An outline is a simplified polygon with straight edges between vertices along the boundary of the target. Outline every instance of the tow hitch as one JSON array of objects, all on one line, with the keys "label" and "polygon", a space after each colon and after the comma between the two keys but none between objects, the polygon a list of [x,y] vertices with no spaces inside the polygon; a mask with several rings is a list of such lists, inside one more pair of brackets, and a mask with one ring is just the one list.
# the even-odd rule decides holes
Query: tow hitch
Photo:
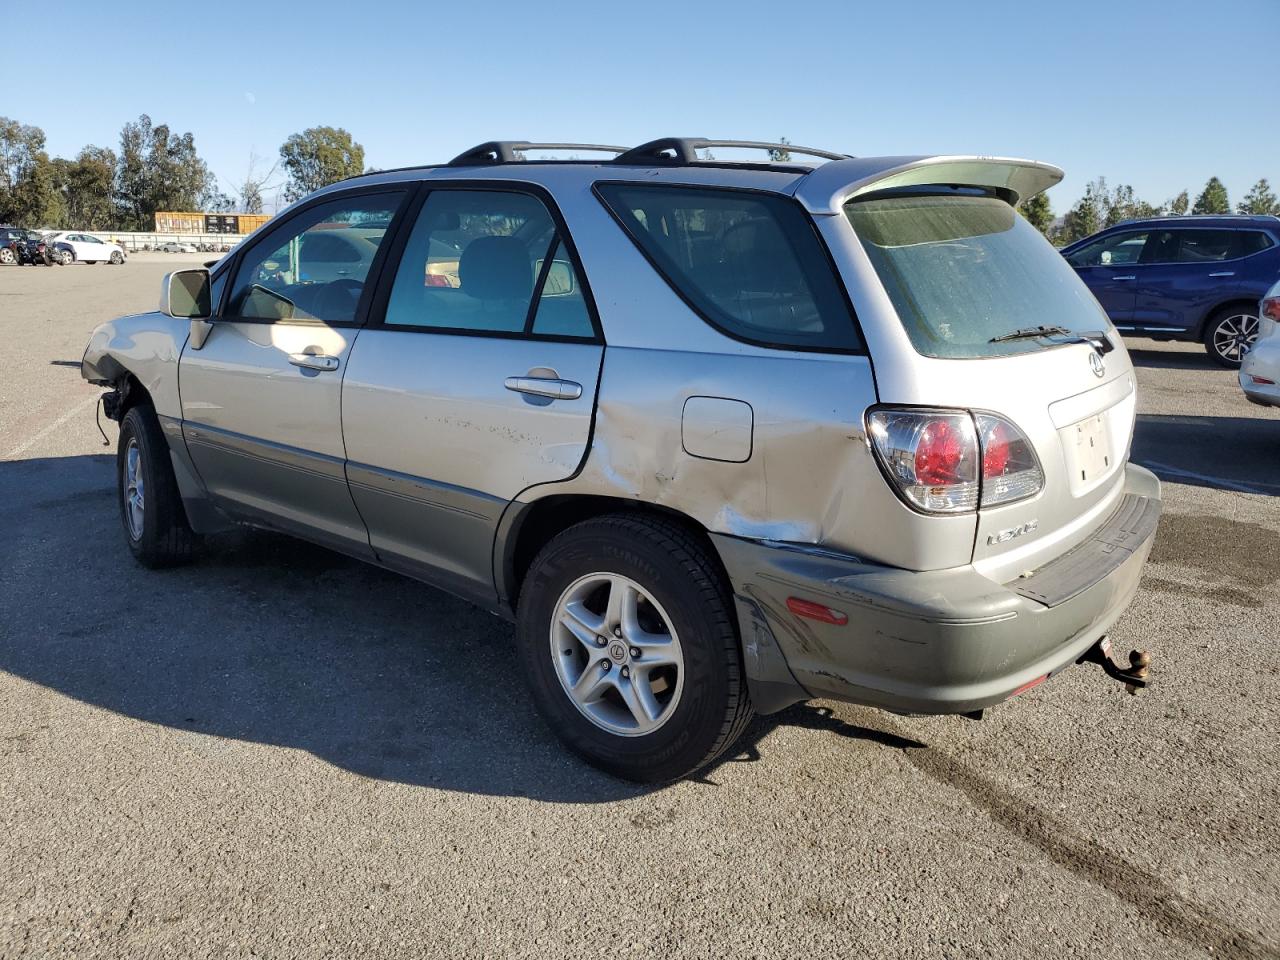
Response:
[{"label": "tow hitch", "polygon": [[1104,635],[1079,659],[1078,663],[1093,663],[1099,665],[1109,677],[1125,685],[1126,692],[1136,696],[1138,690],[1148,687],[1148,668],[1151,661],[1150,654],[1145,651],[1132,650],[1129,654],[1129,669],[1123,669],[1111,659],[1111,644],[1108,636]]}]

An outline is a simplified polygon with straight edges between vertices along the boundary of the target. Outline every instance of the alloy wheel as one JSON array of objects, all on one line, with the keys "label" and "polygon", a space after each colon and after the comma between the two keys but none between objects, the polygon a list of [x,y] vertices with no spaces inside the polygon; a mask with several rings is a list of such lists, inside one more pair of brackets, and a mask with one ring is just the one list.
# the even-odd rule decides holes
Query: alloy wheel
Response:
[{"label": "alloy wheel", "polygon": [[670,719],[680,701],[684,678],[684,661],[679,639],[669,617],[652,595],[633,579],[617,574],[600,572],[581,577],[564,590],[555,608],[550,627],[550,651],[560,683],[571,701],[593,724],[612,734],[629,737],[650,734]]},{"label": "alloy wheel", "polygon": [[12,250],[8,247],[0,247],[0,263],[7,264],[12,264],[15,260],[15,256]]},{"label": "alloy wheel", "polygon": [[133,540],[140,541],[143,535],[145,511],[145,486],[142,453],[136,437],[131,437],[126,450],[125,475],[125,514],[130,534]]},{"label": "alloy wheel", "polygon": [[1212,338],[1213,348],[1220,357],[1233,363],[1239,364],[1257,340],[1259,321],[1257,317],[1249,314],[1238,314],[1223,318],[1214,329]]}]

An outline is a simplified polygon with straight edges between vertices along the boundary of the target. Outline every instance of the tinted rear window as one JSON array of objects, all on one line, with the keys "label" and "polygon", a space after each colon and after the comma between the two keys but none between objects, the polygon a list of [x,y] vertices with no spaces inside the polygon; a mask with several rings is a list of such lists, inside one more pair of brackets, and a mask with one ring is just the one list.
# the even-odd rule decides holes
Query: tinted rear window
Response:
[{"label": "tinted rear window", "polygon": [[1001,199],[982,196],[897,196],[851,201],[844,209],[918,353],[941,358],[974,358],[1009,355],[1048,348],[1059,337],[994,342],[990,340],[1022,328],[1057,325],[1072,333],[1093,333],[1110,329],[1109,321],[1095,299],[1064,258],[1037,231]]},{"label": "tinted rear window", "polygon": [[688,187],[666,187],[600,183],[597,191],[636,243],[682,297],[705,318],[728,335],[767,346],[828,350],[855,350],[861,348],[854,322],[825,250],[806,214],[790,199],[761,193]]}]

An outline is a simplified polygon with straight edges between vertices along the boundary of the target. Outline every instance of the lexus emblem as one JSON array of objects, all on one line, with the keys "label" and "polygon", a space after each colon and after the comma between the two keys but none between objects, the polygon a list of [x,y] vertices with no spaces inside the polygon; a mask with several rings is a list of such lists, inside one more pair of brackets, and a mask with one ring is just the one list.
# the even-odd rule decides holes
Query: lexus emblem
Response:
[{"label": "lexus emblem", "polygon": [[1102,378],[1105,374],[1105,364],[1101,355],[1095,351],[1090,353],[1089,358],[1090,366],[1095,376]]}]

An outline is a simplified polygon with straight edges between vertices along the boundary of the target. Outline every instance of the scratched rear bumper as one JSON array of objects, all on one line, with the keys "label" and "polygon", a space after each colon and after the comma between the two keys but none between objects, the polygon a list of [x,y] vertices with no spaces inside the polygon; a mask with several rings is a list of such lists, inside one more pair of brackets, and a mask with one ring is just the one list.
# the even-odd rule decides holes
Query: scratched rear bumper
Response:
[{"label": "scratched rear bumper", "polygon": [[[1097,564],[1097,578],[1050,597],[1014,581],[1006,586],[986,578],[971,566],[930,572],[903,571],[820,551],[716,535],[712,537],[729,573],[737,598],[747,671],[762,713],[808,696],[833,698],[911,713],[967,713],[1003,701],[1027,683],[1070,666],[1121,616],[1135,593],[1154,538],[1160,498],[1159,481],[1145,469],[1128,466],[1123,500],[1100,534],[1116,542],[1116,551]],[[816,601],[849,615],[845,627],[795,617],[785,606],[790,595]],[[1053,579],[1051,567],[1072,562],[1069,554],[1036,572],[1043,582]]]}]

